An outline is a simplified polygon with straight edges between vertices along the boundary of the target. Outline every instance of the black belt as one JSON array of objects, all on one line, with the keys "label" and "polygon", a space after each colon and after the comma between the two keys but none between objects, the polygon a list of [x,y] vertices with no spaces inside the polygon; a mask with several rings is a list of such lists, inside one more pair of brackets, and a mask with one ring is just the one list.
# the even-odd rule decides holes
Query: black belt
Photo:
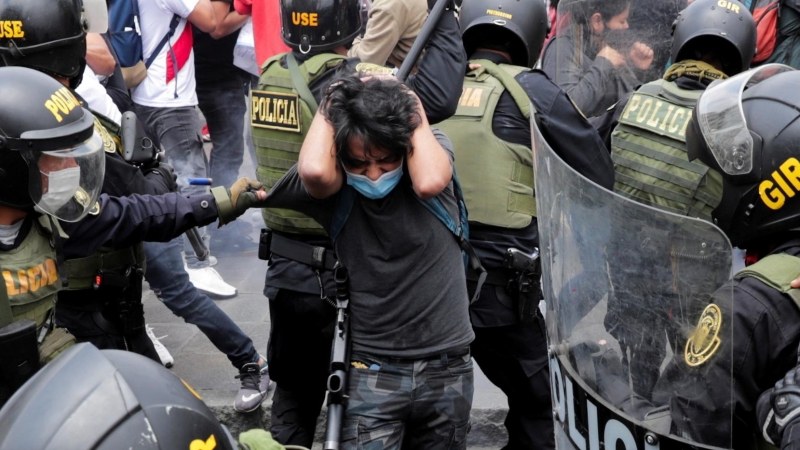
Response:
[{"label": "black belt", "polygon": [[[333,270],[336,264],[337,260],[333,251],[321,246],[315,246],[288,238],[274,233],[271,229],[262,230],[261,246],[266,246],[266,252],[298,262],[319,270]],[[259,253],[262,253],[261,248]]]}]

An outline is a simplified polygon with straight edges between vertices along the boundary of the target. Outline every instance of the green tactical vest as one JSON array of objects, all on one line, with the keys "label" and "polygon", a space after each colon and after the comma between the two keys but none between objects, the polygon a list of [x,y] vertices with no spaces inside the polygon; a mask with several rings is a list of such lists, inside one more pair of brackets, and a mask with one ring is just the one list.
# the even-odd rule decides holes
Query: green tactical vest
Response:
[{"label": "green tactical vest", "polygon": [[4,282],[0,291],[0,320],[8,323],[7,314],[9,305],[13,322],[26,319],[34,320],[38,327],[42,325],[50,310],[54,307],[57,293],[62,286],[57,267],[55,251],[50,241],[49,225],[47,216],[41,216],[39,220],[34,222],[30,231],[20,246],[12,250],[0,252],[0,273]]},{"label": "green tactical vest", "polygon": [[531,101],[527,94],[515,79],[515,75],[531,69],[507,65],[497,65],[487,60],[475,60],[470,62],[483,66],[467,74],[457,111],[453,117],[437,125],[452,140],[455,156],[455,165],[463,189],[465,202],[469,211],[469,222],[514,229],[527,227],[536,215],[532,161],[532,151],[530,147],[504,141],[493,134],[492,122],[497,105],[502,94],[507,91],[511,94],[524,116],[530,118]]},{"label": "green tactical vest", "polygon": [[614,192],[634,200],[667,211],[711,221],[711,214],[721,201],[722,193],[722,176],[698,161],[690,162],[687,157],[685,135],[692,116],[692,110],[702,92],[681,89],[674,83],[660,79],[644,85],[632,94],[612,135],[612,159],[615,165]]},{"label": "green tactical vest", "polygon": [[[145,257],[143,243],[138,243],[131,247],[121,250],[115,250],[105,247],[100,249],[92,255],[87,257],[68,260],[64,262],[62,274],[67,281],[66,290],[80,290],[92,288],[95,277],[100,270],[120,272],[134,266],[145,267]],[[115,153],[120,150],[121,142],[119,135],[119,127],[115,123],[101,115],[95,113],[95,130],[102,137],[105,151],[109,153]],[[90,211],[90,215],[99,213],[99,203],[96,210]]]},{"label": "green tactical vest", "polygon": [[[301,146],[313,119],[312,109],[301,97],[300,90],[296,88],[289,70],[281,66],[280,62],[286,53],[271,57],[262,67],[258,89],[251,92],[251,132],[258,164],[257,178],[267,189],[271,189],[291,167],[297,163]],[[262,215],[267,226],[276,230],[292,233],[324,235],[325,231],[317,222],[305,215],[286,209],[264,208]],[[347,58],[334,54],[319,54],[298,66],[306,87],[326,72],[339,66]]]}]

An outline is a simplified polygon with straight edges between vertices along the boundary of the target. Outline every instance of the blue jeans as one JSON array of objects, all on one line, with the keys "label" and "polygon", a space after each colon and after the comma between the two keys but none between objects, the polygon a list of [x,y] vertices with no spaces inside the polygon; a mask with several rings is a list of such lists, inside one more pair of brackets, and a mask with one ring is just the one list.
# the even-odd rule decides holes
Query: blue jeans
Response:
[{"label": "blue jeans", "polygon": [[211,177],[214,181],[214,186],[231,186],[238,177],[238,172],[243,162],[245,147],[243,135],[244,116],[247,109],[245,97],[247,94],[244,88],[243,78],[239,76],[234,76],[218,82],[207,84],[198,83],[196,90],[200,109],[206,119],[213,146],[209,164]]},{"label": "blue jeans", "polygon": [[[181,194],[195,195],[208,193],[208,188],[204,186],[192,186],[188,184],[188,178],[193,177],[202,178],[207,176],[207,164],[203,147],[198,114],[194,107],[166,108],[150,107],[136,104],[136,115],[144,125],[158,140],[165,151],[166,161],[173,166],[178,177],[177,181]],[[199,261],[188,239],[184,235],[183,244],[187,265],[192,268],[200,268],[209,266],[209,261]],[[198,229],[208,248],[209,238],[206,234],[205,226]]]},{"label": "blue jeans", "polygon": [[145,242],[145,251],[147,259],[145,278],[161,301],[176,315],[183,318],[186,322],[197,326],[221,352],[225,353],[233,365],[238,369],[249,362],[257,362],[258,354],[251,339],[207,296],[199,291],[190,283],[188,275],[184,269],[181,254],[181,245],[176,239],[166,243]]}]

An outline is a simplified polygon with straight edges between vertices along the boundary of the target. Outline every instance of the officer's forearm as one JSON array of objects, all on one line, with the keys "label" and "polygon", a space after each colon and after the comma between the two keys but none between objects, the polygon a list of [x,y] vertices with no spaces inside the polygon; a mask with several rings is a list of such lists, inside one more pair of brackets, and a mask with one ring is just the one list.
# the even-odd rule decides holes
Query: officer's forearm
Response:
[{"label": "officer's forearm", "polygon": [[462,90],[463,80],[467,61],[457,21],[451,11],[445,11],[434,31],[426,48],[426,52],[419,64],[419,70],[416,74],[409,77],[406,84],[417,93],[421,100],[430,123],[436,124],[450,117],[455,113]]},{"label": "officer's forearm", "polygon": [[125,248],[135,243],[146,241],[166,242],[178,236],[191,227],[208,225],[217,219],[217,207],[212,195],[184,196],[175,193],[157,196],[135,195],[127,197],[109,197],[102,194],[99,204],[99,212],[75,223],[62,223],[62,227],[69,237],[63,244],[66,258],[88,256],[101,247]]}]

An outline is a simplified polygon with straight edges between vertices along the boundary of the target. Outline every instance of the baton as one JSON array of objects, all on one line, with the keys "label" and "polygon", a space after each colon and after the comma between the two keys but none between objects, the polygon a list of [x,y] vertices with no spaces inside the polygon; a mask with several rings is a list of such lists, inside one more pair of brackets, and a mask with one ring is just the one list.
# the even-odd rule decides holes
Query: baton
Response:
[{"label": "baton", "polygon": [[396,75],[396,77],[400,82],[405,82],[427,44],[434,29],[445,12],[447,5],[453,0],[438,0],[431,10],[427,19],[422,29],[418,35]]},{"label": "baton", "polygon": [[189,240],[192,247],[199,261],[204,261],[208,258],[209,254],[209,250],[205,245],[198,231],[197,227],[193,227],[184,232]]}]

